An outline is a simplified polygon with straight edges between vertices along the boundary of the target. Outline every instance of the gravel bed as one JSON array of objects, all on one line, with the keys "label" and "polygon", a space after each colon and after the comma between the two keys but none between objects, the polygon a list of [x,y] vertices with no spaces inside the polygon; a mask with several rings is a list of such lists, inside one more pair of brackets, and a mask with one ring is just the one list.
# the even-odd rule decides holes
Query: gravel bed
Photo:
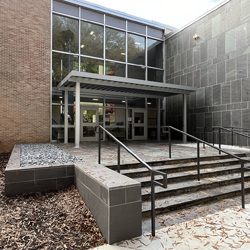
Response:
[{"label": "gravel bed", "polygon": [[83,159],[78,157],[74,156],[58,147],[49,143],[38,143],[36,144],[21,144],[21,159],[20,163],[21,167],[27,167],[37,165],[43,165],[62,164],[78,162],[83,162]]}]

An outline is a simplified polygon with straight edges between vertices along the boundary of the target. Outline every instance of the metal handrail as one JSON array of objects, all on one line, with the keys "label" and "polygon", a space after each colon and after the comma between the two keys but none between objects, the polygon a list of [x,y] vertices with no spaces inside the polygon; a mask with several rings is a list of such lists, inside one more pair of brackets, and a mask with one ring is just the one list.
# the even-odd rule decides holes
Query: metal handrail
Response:
[{"label": "metal handrail", "polygon": [[[234,130],[235,129],[239,129],[239,128],[231,127],[214,126],[213,126],[212,128],[213,130],[213,146],[214,144],[214,130],[217,129],[219,130],[219,148],[221,144],[221,130],[223,130],[227,131],[231,133],[231,144],[233,147],[234,142],[233,144],[233,134],[237,134],[244,137],[249,138],[250,138],[250,136],[240,133]],[[242,128],[240,128],[240,129],[244,129]],[[247,130],[246,128],[245,130]],[[249,131],[250,133],[250,130]]]},{"label": "metal handrail", "polygon": [[199,182],[200,180],[200,153],[199,144],[202,143],[205,145],[209,146],[219,151],[231,156],[232,157],[238,159],[241,163],[241,186],[242,204],[242,208],[245,208],[245,197],[244,178],[244,170],[249,170],[250,168],[250,167],[244,167],[244,162],[250,162],[250,160],[244,159],[241,158],[224,150],[213,145],[207,142],[196,137],[185,132],[175,128],[171,126],[162,126],[163,130],[164,128],[168,128],[168,131],[162,131],[163,133],[167,133],[170,135],[168,136],[169,142],[169,158],[171,158],[171,130],[174,130],[183,134],[197,141],[197,178]]},{"label": "metal handrail", "polygon": [[[152,169],[148,164],[141,159],[127,147],[108,131],[100,125],[96,127],[98,127],[104,132],[108,134],[117,144],[118,145],[117,154],[117,169],[120,174],[120,148],[121,146],[141,163],[150,171],[151,177],[151,220],[152,232],[152,236],[155,236],[155,186],[157,185],[162,187],[163,188],[167,188],[167,173],[164,173],[160,171]],[[101,164],[101,133],[99,129],[99,137],[98,142],[99,142],[98,153],[98,163]],[[162,175],[163,177],[163,183],[161,183],[155,180],[155,175]]]},{"label": "metal handrail", "polygon": [[223,127],[226,128],[237,130],[242,130],[248,132],[250,132],[250,129],[248,129],[240,127]]}]

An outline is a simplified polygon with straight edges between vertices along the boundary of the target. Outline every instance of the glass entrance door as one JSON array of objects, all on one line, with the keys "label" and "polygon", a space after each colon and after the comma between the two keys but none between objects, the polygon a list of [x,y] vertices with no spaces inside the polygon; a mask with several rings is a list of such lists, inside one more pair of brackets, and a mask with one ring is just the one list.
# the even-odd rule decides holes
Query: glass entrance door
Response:
[{"label": "glass entrance door", "polygon": [[132,139],[135,140],[142,140],[146,139],[146,130],[147,132],[146,125],[146,120],[147,122],[146,115],[146,110],[144,109],[133,109],[132,112],[132,131],[133,129],[132,135]]},{"label": "glass entrance door", "polygon": [[99,112],[98,114],[99,109],[96,107],[91,107],[81,106],[81,141],[96,141],[98,140],[98,136],[97,131],[99,130],[95,127],[99,125]]}]

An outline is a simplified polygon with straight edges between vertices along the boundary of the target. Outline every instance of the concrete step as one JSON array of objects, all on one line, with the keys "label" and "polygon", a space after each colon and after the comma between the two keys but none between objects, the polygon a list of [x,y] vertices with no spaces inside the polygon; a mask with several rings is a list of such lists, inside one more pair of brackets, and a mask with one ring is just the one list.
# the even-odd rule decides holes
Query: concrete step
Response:
[{"label": "concrete step", "polygon": [[[240,165],[236,165],[234,166],[228,166],[218,167],[215,169],[213,168],[209,168],[200,170],[200,177],[201,181],[205,178],[212,178],[217,176],[228,175],[236,173],[240,173],[241,169]],[[183,182],[193,180],[197,180],[197,170],[195,171],[189,171],[176,173],[168,174],[167,178],[168,184]],[[149,187],[151,184],[151,178],[149,177],[144,177],[142,178],[133,178],[136,180],[140,182],[142,187]],[[156,176],[155,180],[161,181],[161,176]]]},{"label": "concrete step", "polygon": [[[156,166],[152,167],[152,168],[169,174],[179,172],[193,171],[197,171],[197,163],[193,164],[194,163],[185,163],[187,164],[175,165],[168,165]],[[207,161],[200,163],[200,169],[215,168],[221,167],[224,166],[235,165],[239,164],[239,160],[235,159],[229,159],[223,160],[210,161]],[[145,177],[150,176],[150,173],[148,169],[144,168],[141,168],[137,169],[130,169],[121,171],[122,174],[128,176],[126,177],[134,178]]]},{"label": "concrete step", "polygon": [[[185,193],[181,195],[168,196],[160,199],[156,199],[155,206],[155,213],[157,214],[164,213],[170,211],[179,209],[185,207],[197,205],[206,203],[222,199],[233,197],[241,194],[241,184],[239,183],[203,190],[193,192]],[[151,205],[150,201],[146,201],[148,202],[143,202],[142,209],[142,217],[149,217],[151,214]],[[245,192],[250,194],[250,181],[245,181]]]},{"label": "concrete step", "polygon": [[[171,165],[180,164],[191,163],[195,163],[197,162],[197,158],[183,158],[179,159],[172,159],[157,161],[147,162],[148,165],[152,166]],[[217,154],[219,155],[211,156],[204,156],[200,157],[200,162],[207,161],[214,161],[228,159],[235,159],[231,157],[231,156],[223,154],[221,155]],[[120,167],[121,170],[132,169],[142,168],[144,167],[143,164],[139,163],[131,163],[129,164],[121,164]],[[113,170],[117,170],[117,165],[108,165],[105,167],[107,167]],[[236,156],[241,157],[246,157],[246,154],[242,153],[238,154],[235,154]]]},{"label": "concrete step", "polygon": [[[185,193],[194,192],[202,190],[214,188],[233,184],[242,182],[241,181],[241,174],[239,173],[236,173],[228,175],[223,175],[210,178],[204,178],[200,181],[195,180],[187,181],[179,183],[175,183],[169,184],[167,189],[162,188],[158,186],[155,187],[155,195],[156,199],[165,197],[166,198],[169,196],[174,196],[181,195]],[[146,201],[151,199],[151,187],[146,187],[142,188],[142,201]],[[250,181],[250,173],[246,171],[245,176],[245,181]]]}]

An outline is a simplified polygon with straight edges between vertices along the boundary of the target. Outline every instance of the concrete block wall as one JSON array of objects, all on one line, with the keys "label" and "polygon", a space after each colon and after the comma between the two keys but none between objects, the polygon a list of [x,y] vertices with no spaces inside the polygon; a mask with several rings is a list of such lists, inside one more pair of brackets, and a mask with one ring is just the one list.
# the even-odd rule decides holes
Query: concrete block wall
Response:
[{"label": "concrete block wall", "polygon": [[50,140],[50,47],[51,0],[45,0],[36,1],[30,0],[24,1],[16,0],[0,1],[0,93],[0,150],[10,151],[16,143],[47,142]]},{"label": "concrete block wall", "polygon": [[72,164],[43,166],[20,167],[20,145],[15,145],[12,152],[11,156],[5,171],[5,195],[9,196],[19,194],[63,189],[75,184],[80,194],[96,220],[105,238],[109,244],[139,236],[142,234],[142,212],[141,189],[141,183],[120,174],[104,166],[97,164],[78,163]]},{"label": "concrete block wall", "polygon": [[[193,86],[198,88],[197,92],[187,97],[188,103],[188,132],[202,138],[201,129],[196,127],[227,126],[242,127],[250,129],[250,19],[250,0],[231,0],[174,35],[165,41],[166,57],[166,83],[188,86]],[[182,129],[182,96],[174,96],[167,99],[167,124]],[[250,145],[250,140],[235,135],[235,142],[239,145]],[[231,144],[231,134],[223,134],[222,143]],[[208,132],[206,136],[208,141],[212,142],[212,133]],[[199,37],[196,41],[192,38],[196,33]]]},{"label": "concrete block wall", "polygon": [[109,169],[101,165],[97,165],[82,163],[75,163],[75,184],[80,194],[95,218],[105,238],[109,244],[139,236],[142,234],[142,212],[141,189],[141,183],[138,182]]},{"label": "concrete block wall", "polygon": [[44,166],[20,167],[20,145],[15,145],[12,152],[11,156],[5,171],[5,195],[9,196],[19,194],[34,192],[38,192],[54,190],[58,190],[66,188],[74,184],[74,165],[70,164],[63,165],[57,166],[58,165],[50,166]]}]

